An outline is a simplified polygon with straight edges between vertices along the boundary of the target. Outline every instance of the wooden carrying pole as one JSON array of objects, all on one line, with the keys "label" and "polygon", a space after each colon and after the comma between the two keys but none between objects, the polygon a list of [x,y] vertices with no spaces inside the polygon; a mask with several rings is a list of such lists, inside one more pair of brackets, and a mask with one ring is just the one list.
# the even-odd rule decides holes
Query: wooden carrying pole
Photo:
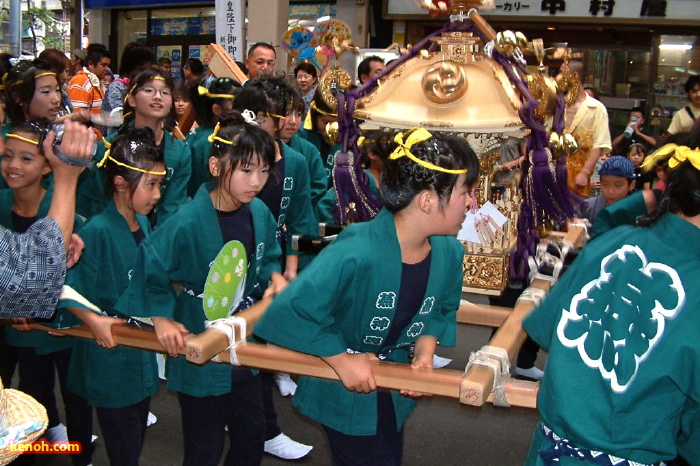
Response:
[{"label": "wooden carrying pole", "polygon": [[[186,353],[188,361],[198,364],[204,364],[227,349],[229,345],[228,337],[222,332],[215,330],[208,330],[187,340]],[[457,313],[457,322],[462,323],[495,327],[499,327],[511,313],[513,309],[495,306],[481,306],[463,300]],[[246,328],[246,337],[252,333],[252,329],[271,302],[271,298],[266,298],[236,315],[245,319],[247,323]]]},{"label": "wooden carrying pole", "polygon": [[505,307],[478,305],[465,300],[462,300],[457,311],[457,322],[467,324],[494,327],[500,327],[514,309]]},{"label": "wooden carrying pole", "polygon": [[[505,349],[511,365],[526,338],[526,334],[522,327],[522,321],[531,311],[535,306],[534,302],[527,300],[519,300],[514,309],[489,342],[489,346]],[[493,390],[495,376],[494,372],[490,367],[475,364],[468,369],[461,384],[461,402],[468,405],[480,406],[484,404]],[[530,286],[548,292],[550,286],[549,282],[542,280],[534,280]]]},{"label": "wooden carrying pole", "polygon": [[[379,387],[387,389],[409,390],[460,399],[460,385],[463,375],[461,371],[442,369],[412,369],[406,364],[373,361],[372,366],[374,376]],[[274,346],[249,343],[238,347],[236,352],[238,360],[243,366],[337,380],[339,379],[332,368],[319,358],[309,355]],[[166,353],[157,340],[154,331],[135,328],[125,324],[114,324],[112,328],[112,334],[117,344],[163,353]],[[505,393],[508,401],[512,406],[534,407],[538,388],[538,383],[512,380],[506,384]],[[92,339],[92,335],[86,326],[69,329],[55,329],[38,324],[32,324],[33,329],[72,336]],[[230,362],[228,351],[219,355],[221,362]]]}]

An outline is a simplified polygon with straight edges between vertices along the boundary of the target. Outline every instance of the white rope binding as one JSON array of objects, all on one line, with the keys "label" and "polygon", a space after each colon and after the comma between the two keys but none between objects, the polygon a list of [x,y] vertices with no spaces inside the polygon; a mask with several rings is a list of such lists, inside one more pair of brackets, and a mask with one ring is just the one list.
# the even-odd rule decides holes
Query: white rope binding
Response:
[{"label": "white rope binding", "polygon": [[501,407],[510,407],[505,394],[505,387],[506,383],[510,377],[510,362],[507,353],[505,349],[493,346],[486,345],[476,352],[472,352],[465,370],[465,375],[472,365],[480,365],[491,368],[494,374],[493,395],[493,405]]},{"label": "white rope binding", "polygon": [[516,302],[516,306],[520,300],[527,300],[533,302],[536,307],[542,300],[545,297],[546,293],[544,290],[538,288],[532,287],[528,287],[520,296]]},{"label": "white rope binding", "polygon": [[[585,246],[590,236],[589,235],[589,226],[586,222],[580,221],[576,221],[578,222],[573,222],[569,225],[579,227],[584,229],[584,238],[582,242],[581,247]],[[564,242],[565,246],[569,245],[570,250],[575,248],[575,246],[569,242]]]},{"label": "white rope binding", "polygon": [[[237,356],[236,350],[239,345],[246,345],[247,326],[247,322],[244,318],[237,316],[230,316],[230,317],[219,319],[212,321],[205,321],[205,328],[219,331],[225,334],[230,342],[228,348],[230,356],[230,363],[235,366],[240,366]],[[222,362],[217,354],[212,359],[213,362]],[[239,330],[240,337],[237,341],[236,334],[236,330],[237,326]]]}]

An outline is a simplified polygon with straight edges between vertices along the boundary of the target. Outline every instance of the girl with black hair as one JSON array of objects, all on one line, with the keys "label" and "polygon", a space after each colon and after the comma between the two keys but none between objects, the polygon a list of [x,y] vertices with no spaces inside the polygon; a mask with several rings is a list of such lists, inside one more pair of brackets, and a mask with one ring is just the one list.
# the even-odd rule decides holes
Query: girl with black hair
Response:
[{"label": "girl with black hair", "polygon": [[[125,124],[137,128],[149,128],[153,131],[157,150],[164,154],[167,171],[162,187],[161,200],[149,217],[154,227],[160,224],[187,200],[187,186],[191,173],[191,152],[186,142],[178,140],[164,128],[165,119],[172,114],[173,94],[175,85],[170,75],[156,69],[149,69],[142,72],[135,77],[126,98],[124,112]],[[88,218],[102,212],[110,199],[104,196],[104,172],[93,169],[90,173],[90,178],[81,184],[78,194],[78,213]],[[114,133],[98,144],[96,159],[100,161],[115,135]]]},{"label": "girl with black hair", "polygon": [[80,302],[66,299],[61,301],[59,307],[69,310],[90,328],[94,340],[80,339],[75,345],[70,367],[68,388],[88,401],[95,408],[110,465],[136,466],[143,445],[151,396],[159,390],[155,353],[123,346],[117,347],[112,337],[111,326],[125,320],[114,317],[117,300],[127,287],[139,244],[151,234],[151,228],[146,216],[154,209],[160,197],[161,188],[166,172],[164,157],[156,148],[153,132],[148,128],[136,128],[124,126],[98,165],[104,171],[105,195],[110,200],[104,212],[89,219],[81,233],[86,246],[81,259],[68,273],[67,284],[101,309],[103,314],[97,314]]},{"label": "girl with black hair", "polygon": [[581,465],[618,464],[662,464],[680,455],[694,464],[700,456],[700,347],[697,342],[700,325],[700,273],[700,146],[696,135],[692,144],[666,144],[649,157],[652,167],[656,157],[667,157],[670,172],[667,185],[655,210],[638,221],[638,226],[624,225],[602,234],[586,247],[544,300],[522,324],[530,336],[548,351],[548,364],[539,391],[538,406],[543,422],[536,428],[526,465],[549,465],[554,457]]},{"label": "girl with black hair", "polygon": [[[187,466],[214,466],[219,463],[224,444],[224,429],[227,425],[231,447],[224,460],[225,465],[256,465],[262,461],[265,426],[259,375],[243,368],[220,364],[194,365],[177,356],[179,351],[184,351],[184,336],[189,333],[198,334],[204,331],[206,318],[203,303],[205,285],[212,263],[227,243],[238,241],[244,246],[248,260],[247,274],[241,304],[229,311],[237,312],[251,295],[266,293],[274,294],[287,283],[279,272],[280,249],[275,237],[276,222],[263,202],[256,198],[274,167],[274,140],[247,115],[247,120],[237,111],[222,116],[210,139],[212,146],[209,169],[215,181],[201,186],[192,200],[182,206],[168,221],[141,244],[133,270],[129,287],[120,303],[119,310],[134,316],[152,318],[158,340],[172,357],[167,359],[168,387],[177,392],[181,409],[185,456],[183,464]],[[179,283],[183,290],[176,294],[172,283]]]},{"label": "girl with black hair", "polygon": [[455,237],[463,222],[478,178],[478,159],[465,140],[431,133],[421,128],[397,134],[391,156],[384,166],[380,190],[385,206],[373,220],[348,226],[272,303],[254,329],[256,335],[274,344],[321,357],[336,371],[341,382],[305,377],[300,379],[294,402],[301,412],[322,424],[328,439],[334,465],[400,465],[402,457],[403,423],[416,405],[412,399],[420,393],[378,390],[369,362],[377,357],[403,363],[410,363],[412,368],[431,367],[437,343],[451,347],[456,341],[456,313],[461,297],[463,247]]},{"label": "girl with black hair", "polygon": [[137,74],[153,66],[155,58],[152,47],[145,44],[140,44],[136,42],[130,42],[124,48],[122,52],[119,68],[119,77],[113,80],[109,86],[105,86],[105,92],[101,107],[101,112],[106,121],[106,125],[104,134],[108,135],[117,129],[112,121],[119,121],[122,114],[120,111],[124,106],[126,96],[131,85],[131,79]]},{"label": "girl with black hair", "polygon": [[[285,257],[282,269],[285,277],[289,280],[295,278],[299,270],[299,253],[292,250],[291,241],[287,241],[287,237],[294,234],[313,235],[317,233],[317,220],[311,203],[309,175],[306,158],[277,139],[275,143],[275,165],[272,174],[258,196],[268,207],[277,221],[279,238]],[[248,110],[254,112],[258,123],[270,136],[277,138],[288,110],[299,95],[280,78],[263,77],[250,81],[239,93],[233,104],[234,108],[240,111]]]},{"label": "girl with black hair", "polygon": [[22,60],[9,71],[4,79],[6,111],[7,116],[11,124],[19,124],[31,118],[43,118],[53,122],[63,113],[62,96],[56,72],[51,67],[48,62],[38,59],[33,60]]},{"label": "girl with black hair", "polygon": [[188,187],[188,196],[193,197],[203,183],[209,182],[211,178],[208,165],[211,152],[211,143],[207,140],[212,134],[220,116],[226,111],[232,109],[233,101],[240,86],[237,82],[230,78],[218,78],[213,81],[208,89],[202,85],[194,85],[189,88],[189,101],[195,113],[195,120],[198,126],[185,137],[192,151],[192,171]]},{"label": "girl with black hair", "polygon": [[[84,452],[72,458],[75,465],[82,466],[89,464],[91,456],[92,415],[91,410],[85,400],[67,391],[68,369],[74,343],[74,338],[55,338],[44,332],[30,331],[25,321],[15,326],[1,329],[5,334],[7,344],[16,349],[18,359],[19,389],[31,395],[45,407],[49,418],[47,438],[51,441],[68,439],[83,442]],[[1,165],[2,174],[10,189],[0,191],[0,225],[23,234],[39,219],[47,216],[51,204],[52,192],[44,187],[44,180],[52,171],[43,152],[42,144],[52,126],[49,120],[32,120],[15,124],[7,134]],[[61,423],[55,396],[55,385],[57,371],[65,408],[67,430]],[[17,464],[32,464],[34,457],[22,455]],[[74,231],[80,230],[83,222],[76,215]],[[53,325],[57,320],[55,315],[51,320],[42,320],[42,324]]]}]

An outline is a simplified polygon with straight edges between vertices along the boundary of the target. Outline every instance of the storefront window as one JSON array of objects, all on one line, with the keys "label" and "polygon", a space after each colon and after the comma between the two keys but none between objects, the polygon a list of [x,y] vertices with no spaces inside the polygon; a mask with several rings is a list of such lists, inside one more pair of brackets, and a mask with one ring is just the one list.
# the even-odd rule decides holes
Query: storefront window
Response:
[{"label": "storefront window", "polygon": [[653,96],[650,114],[652,118],[651,125],[657,127],[660,131],[666,129],[674,112],[688,105],[687,96],[684,89],[685,83],[690,76],[700,74],[700,37],[694,36],[661,35],[658,46],[658,64],[656,80],[653,86]]},{"label": "storefront window", "polygon": [[146,42],[147,38],[147,10],[130,10],[118,12],[119,47],[118,45],[119,54],[123,50],[126,44],[130,42]]}]

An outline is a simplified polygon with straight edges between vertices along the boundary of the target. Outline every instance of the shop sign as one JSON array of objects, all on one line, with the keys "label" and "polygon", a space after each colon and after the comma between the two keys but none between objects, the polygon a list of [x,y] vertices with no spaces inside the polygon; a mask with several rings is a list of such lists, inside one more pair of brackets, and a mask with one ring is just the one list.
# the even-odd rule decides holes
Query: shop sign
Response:
[{"label": "shop sign", "polygon": [[[649,18],[667,20],[684,20],[700,18],[700,1],[696,0],[493,0],[496,9],[490,10],[479,11],[484,17],[509,16],[587,18],[634,19]],[[387,15],[414,15],[427,16],[427,12],[419,7],[415,2],[407,0],[387,0]]]},{"label": "shop sign", "polygon": [[129,0],[85,0],[84,3],[85,9],[97,9],[133,7],[143,7],[164,5],[171,6],[184,3],[189,4],[210,3],[210,0],[143,0],[139,1]]},{"label": "shop sign", "polygon": [[336,17],[336,5],[310,4],[289,4],[289,18],[318,18],[324,16]]},{"label": "shop sign", "polygon": [[216,18],[216,37],[217,43],[223,47],[235,60],[243,61],[244,58],[243,53],[244,44],[243,27],[245,20],[244,12],[245,0],[216,0],[215,4]]}]

